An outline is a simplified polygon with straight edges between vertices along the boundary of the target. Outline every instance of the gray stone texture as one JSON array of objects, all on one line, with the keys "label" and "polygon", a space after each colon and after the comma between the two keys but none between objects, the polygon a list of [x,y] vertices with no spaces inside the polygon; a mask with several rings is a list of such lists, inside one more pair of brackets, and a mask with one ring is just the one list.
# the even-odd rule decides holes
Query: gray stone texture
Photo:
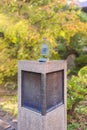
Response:
[{"label": "gray stone texture", "polygon": [[75,54],[72,54],[68,56],[67,59],[67,67],[68,69],[72,69],[75,68],[76,65],[75,64],[76,57]]},{"label": "gray stone texture", "polygon": [[15,130],[15,128],[8,123],[0,119],[0,130]]},{"label": "gray stone texture", "polygon": [[[66,108],[67,110],[66,93],[66,69],[67,69],[66,65],[66,61],[60,60],[62,61],[50,61],[43,63],[37,62],[39,61],[19,61],[18,68],[18,130],[67,130],[67,115]],[[42,91],[46,91],[45,87],[46,87],[46,79],[45,74],[47,73],[54,72],[62,70],[64,70],[64,104],[63,104],[58,107],[58,105],[55,109],[45,114],[47,115],[42,115],[42,114],[26,108],[22,106],[21,105],[21,88],[22,84],[21,79],[21,72],[22,70],[26,71],[39,73],[43,74],[42,80],[42,87],[45,86]],[[45,108],[44,110],[43,108],[43,114],[45,109],[46,109],[46,100],[43,100],[43,105],[45,104],[45,106],[43,106],[41,106]],[[44,93],[41,97],[46,99],[46,95]]]}]

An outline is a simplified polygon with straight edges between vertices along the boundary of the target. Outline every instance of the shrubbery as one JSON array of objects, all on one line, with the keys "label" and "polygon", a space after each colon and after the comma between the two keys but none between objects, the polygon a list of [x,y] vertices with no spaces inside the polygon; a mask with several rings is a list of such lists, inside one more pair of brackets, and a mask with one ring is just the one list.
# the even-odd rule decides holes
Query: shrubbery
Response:
[{"label": "shrubbery", "polygon": [[87,54],[83,54],[81,55],[78,57],[77,57],[76,61],[76,65],[80,68],[86,65],[87,65]]},{"label": "shrubbery", "polygon": [[87,66],[84,67],[79,71],[77,76],[72,76],[71,79],[68,80],[68,114],[72,116],[76,115],[75,114],[75,111],[77,107],[80,103],[82,101],[86,101],[87,95]]},{"label": "shrubbery", "polygon": [[22,59],[37,60],[40,56],[40,49],[42,42],[43,37],[47,37],[48,41],[50,41],[50,45],[53,49],[51,54],[52,54],[50,58],[53,59],[66,58],[69,54],[74,53],[78,55],[79,55],[83,46],[86,42],[87,31],[87,23],[82,21],[83,17],[80,16],[81,12],[80,10],[76,10],[72,7],[67,6],[65,2],[63,1],[59,2],[55,1],[42,1],[44,0],[36,1],[19,1],[7,0],[5,1],[0,1],[0,53],[0,84],[6,84],[11,81],[16,83],[17,71],[17,62]]}]

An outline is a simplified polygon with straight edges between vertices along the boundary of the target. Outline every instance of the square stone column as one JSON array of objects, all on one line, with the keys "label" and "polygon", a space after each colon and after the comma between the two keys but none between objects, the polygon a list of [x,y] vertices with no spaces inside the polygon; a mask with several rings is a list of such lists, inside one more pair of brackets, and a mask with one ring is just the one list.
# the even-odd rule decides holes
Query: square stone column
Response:
[{"label": "square stone column", "polygon": [[18,68],[18,130],[67,130],[67,114],[66,91],[66,61],[61,60],[57,61],[40,62],[36,61],[31,61],[25,60],[27,61],[19,61]]}]

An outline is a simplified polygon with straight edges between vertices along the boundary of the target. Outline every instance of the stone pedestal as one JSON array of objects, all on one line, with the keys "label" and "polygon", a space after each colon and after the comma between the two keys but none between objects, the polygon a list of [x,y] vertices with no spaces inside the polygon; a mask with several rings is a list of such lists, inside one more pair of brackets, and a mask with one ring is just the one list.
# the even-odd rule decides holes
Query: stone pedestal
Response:
[{"label": "stone pedestal", "polygon": [[43,62],[43,63],[36,61],[19,61],[18,70],[18,130],[67,130],[67,122],[66,101],[66,61],[55,61]]}]

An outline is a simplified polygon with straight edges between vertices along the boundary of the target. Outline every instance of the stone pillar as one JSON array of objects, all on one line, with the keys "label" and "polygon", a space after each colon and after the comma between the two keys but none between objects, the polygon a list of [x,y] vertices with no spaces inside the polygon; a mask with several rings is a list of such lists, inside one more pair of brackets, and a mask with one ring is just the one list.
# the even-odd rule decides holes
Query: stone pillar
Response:
[{"label": "stone pillar", "polygon": [[66,61],[61,60],[59,61],[40,62],[36,61],[19,61],[18,70],[18,130],[67,130],[67,114],[66,105],[67,107],[66,98]]}]

